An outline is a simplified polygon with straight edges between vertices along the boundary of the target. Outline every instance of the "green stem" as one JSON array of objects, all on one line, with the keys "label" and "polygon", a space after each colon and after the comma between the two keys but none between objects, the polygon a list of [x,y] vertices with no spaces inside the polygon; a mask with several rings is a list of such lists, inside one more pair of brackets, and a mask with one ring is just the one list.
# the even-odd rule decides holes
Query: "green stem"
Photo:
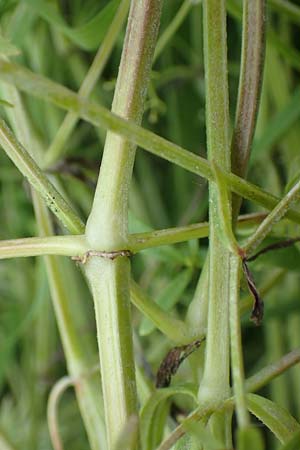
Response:
[{"label": "green stem", "polygon": [[[86,273],[94,297],[102,378],[108,445],[109,450],[113,448],[122,430],[132,415],[137,413],[137,402],[135,381],[130,310],[130,265],[127,257],[119,257],[112,261],[91,257],[86,266]],[[128,247],[128,194],[135,154],[135,145],[110,131],[107,135],[93,206],[86,227],[86,235],[88,243],[92,249],[111,250]],[[135,123],[141,122],[154,49],[159,25],[162,0],[132,0],[125,40],[112,109],[116,113]]]},{"label": "green stem", "polygon": [[[189,171],[207,179],[213,182],[214,176],[211,167],[207,160],[196,155],[175,144],[116,115],[99,105],[83,100],[72,91],[44,77],[35,74],[21,66],[0,59],[0,79],[16,85],[19,89],[55,104],[63,109],[73,111],[81,117],[97,127],[102,126],[126,138],[140,147]],[[233,192],[270,210],[275,207],[280,199],[249,182],[227,171],[224,176],[229,186]],[[300,213],[292,209],[287,212],[287,217],[295,222],[300,224]]]},{"label": "green stem", "polygon": [[[129,244],[128,249],[134,253],[153,247],[183,242],[194,239],[206,238],[209,234],[209,226],[208,222],[203,222],[203,223],[187,225],[188,226],[170,228],[141,233],[133,234],[129,236]],[[251,230],[256,225],[260,223],[265,217],[265,213],[253,214],[239,216],[237,228],[239,230]]]},{"label": "green stem", "polygon": [[[228,310],[229,282],[229,252],[224,246],[220,232],[220,226],[218,205],[218,191],[215,183],[210,183],[209,188],[210,220],[209,241],[210,255],[209,282],[209,298],[208,321],[204,372],[198,396],[202,405],[216,405],[229,396],[229,333]],[[206,116],[208,159],[214,161],[226,171],[230,171],[229,115],[228,100],[226,26],[226,16],[225,1],[215,0],[205,0],[204,5],[204,44],[206,92]]]},{"label": "green stem", "polygon": [[[260,389],[270,382],[273,379],[278,376],[289,368],[300,362],[300,350],[298,349],[286,355],[278,361],[264,368],[253,376],[246,380],[245,385],[247,392],[254,392]],[[214,412],[215,409],[199,407],[194,411],[178,426],[175,429],[160,445],[157,450],[169,450],[187,431],[188,427],[188,423],[193,423],[209,416]],[[230,410],[234,403],[234,398],[232,397],[224,400],[217,410],[220,411],[228,409]]]},{"label": "green stem", "polygon": [[250,420],[246,400],[244,380],[243,354],[242,349],[241,327],[240,322],[239,305],[240,277],[241,261],[239,257],[235,255],[231,255],[230,262],[230,311],[229,315],[230,321],[230,333],[231,355],[231,366],[233,385],[233,390],[235,398],[236,409],[238,426],[241,428],[247,428],[250,424]]},{"label": "green stem", "polygon": [[[122,1],[119,7],[100,47],[78,92],[81,98],[88,98],[101,75],[121,30],[128,12],[130,0],[122,0]],[[54,140],[45,155],[43,166],[48,167],[57,161],[58,158],[62,156],[63,152],[63,147],[74,129],[79,119],[78,115],[77,115],[72,112],[68,112],[56,135]]]},{"label": "green stem", "polygon": [[245,253],[251,254],[260,244],[266,236],[271,230],[274,225],[287,213],[288,209],[292,203],[299,199],[300,195],[299,193],[300,189],[300,182],[299,180],[281,200],[276,206],[266,217],[258,227],[251,237],[248,239],[243,247]]},{"label": "green stem", "polygon": [[4,121],[5,120],[0,119],[0,143],[6,153],[23,175],[27,178],[29,182],[40,194],[45,200],[51,210],[69,231],[75,234],[79,234],[83,232],[84,226],[82,222],[66,202],[61,195],[51,183],[30,155],[15,137]]},{"label": "green stem", "polygon": [[[50,291],[67,364],[68,370],[71,376],[79,377],[91,367],[94,367],[95,343],[92,337],[85,331],[89,328],[85,310],[75,286],[75,278],[68,261],[64,261],[54,256],[45,256],[45,261]],[[93,378],[83,378],[80,384],[75,387],[78,403],[92,450],[102,450],[106,447],[102,399],[99,391],[100,377],[99,371]],[[14,106],[13,110],[9,112],[9,116],[19,140],[29,148],[35,158],[41,154],[29,122],[19,94],[14,87],[8,87],[6,92]],[[32,191],[33,204],[39,233],[43,240],[54,234],[51,218],[43,201],[36,192]]]},{"label": "green stem", "polygon": [[37,237],[0,241],[0,259],[19,257],[23,257],[45,255],[51,255],[74,256],[80,255],[85,253],[89,250],[86,245],[86,240],[84,235],[78,236],[55,236]]},{"label": "green stem", "polygon": [[131,293],[131,301],[141,312],[153,322],[160,331],[177,344],[186,344],[197,338],[203,337],[204,332],[202,329],[202,334],[195,336],[184,323],[184,322],[173,317],[169,313],[165,311],[156,303],[148,298],[134,281],[131,281],[131,285],[130,289]]}]

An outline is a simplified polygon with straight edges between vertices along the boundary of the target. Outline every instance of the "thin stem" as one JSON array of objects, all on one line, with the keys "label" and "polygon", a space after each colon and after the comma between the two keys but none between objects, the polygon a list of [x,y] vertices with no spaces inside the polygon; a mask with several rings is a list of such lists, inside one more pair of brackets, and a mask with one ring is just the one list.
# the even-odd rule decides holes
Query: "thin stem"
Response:
[{"label": "thin stem", "polygon": [[[129,244],[128,248],[133,254],[148,248],[188,241],[188,240],[204,238],[208,237],[209,233],[209,225],[207,221],[202,223],[189,225],[187,226],[170,228],[141,233],[133,234],[129,236]],[[266,214],[264,213],[257,213],[253,214],[239,216],[237,228],[239,230],[251,230],[255,225],[260,223],[265,218]]]},{"label": "thin stem", "polygon": [[148,298],[134,281],[131,281],[130,290],[132,303],[146,316],[156,325],[156,327],[170,339],[178,344],[184,344],[189,343],[199,337],[200,339],[204,334],[204,330],[199,336],[195,336],[182,321],[172,317],[169,313],[165,311],[156,303]]},{"label": "thin stem", "polygon": [[57,236],[37,237],[8,240],[4,240],[0,241],[0,259],[19,257],[24,257],[44,255],[76,256],[84,253],[88,251],[86,244],[86,240],[84,235],[78,235],[74,236]]},{"label": "thin stem", "polygon": [[[228,311],[229,279],[229,252],[224,245],[220,233],[220,225],[218,203],[218,190],[215,183],[210,183],[209,187],[210,221],[209,235],[210,239],[209,246],[210,251],[208,321],[207,329],[205,363],[203,376],[198,394],[199,400],[203,405],[217,405],[228,396],[230,390],[229,385],[229,334]],[[204,48],[206,95],[206,116],[208,159],[217,163],[226,171],[230,169],[229,119],[228,98],[227,63],[226,24],[226,16],[225,1],[215,0],[205,0],[203,12],[204,22]]]},{"label": "thin stem", "polygon": [[66,389],[71,386],[75,384],[75,379],[72,377],[66,376],[68,377],[64,377],[57,382],[51,390],[48,401],[47,410],[47,417],[50,437],[54,450],[63,450],[63,446],[60,435],[59,431],[58,420],[58,406],[60,398]]},{"label": "thin stem", "polygon": [[298,181],[290,190],[280,201],[273,210],[269,213],[250,238],[248,238],[243,248],[246,254],[250,254],[257,248],[276,223],[283,218],[286,214],[291,204],[300,198],[300,181]]},{"label": "thin stem", "polygon": [[265,4],[264,0],[246,0],[243,4],[243,37],[238,99],[236,113],[236,121],[232,141],[232,168],[233,172],[242,177],[245,175],[255,128],[258,111],[264,63],[265,37]]},{"label": "thin stem", "polygon": [[[240,177],[245,177],[258,113],[264,64],[265,42],[265,0],[245,0],[243,4],[243,31],[242,46],[241,65],[238,96],[235,125],[231,143],[232,149],[231,155],[232,161],[232,171]],[[241,197],[233,196],[233,223],[235,221],[240,209],[241,201]]]},{"label": "thin stem", "polygon": [[[208,161],[161,137],[143,128],[116,115],[99,105],[83,100],[72,91],[46,78],[36,74],[16,64],[0,59],[0,79],[16,85],[20,90],[53,103],[63,109],[73,111],[87,121],[97,127],[101,126],[125,137],[129,140],[147,151],[211,181],[215,179],[210,165]],[[270,210],[275,207],[280,199],[249,182],[227,171],[224,176],[229,186],[233,192]],[[288,219],[300,224],[300,213],[296,210],[290,209],[287,214]]]},{"label": "thin stem", "polygon": [[247,405],[245,392],[243,359],[242,344],[240,319],[239,308],[240,278],[241,261],[239,257],[235,255],[231,255],[230,262],[230,311],[229,315],[230,321],[230,333],[231,355],[231,367],[233,383],[233,389],[235,400],[238,426],[241,428],[247,428],[250,424],[250,420]]},{"label": "thin stem", "polygon": [[[128,12],[130,0],[122,0],[122,1],[105,36],[103,41],[93,61],[79,90],[78,95],[82,98],[88,98],[101,75],[108,59],[119,35],[122,28]],[[51,145],[45,155],[45,159],[43,163],[43,167],[48,167],[57,161],[57,159],[64,154],[63,148],[76,125],[79,119],[78,115],[77,115],[72,112],[68,112],[63,121]]]},{"label": "thin stem", "polygon": [[69,231],[75,234],[81,234],[84,230],[84,225],[82,222],[41,170],[35,161],[15,137],[2,118],[0,120],[0,143],[8,156],[14,163],[23,175],[27,178],[29,182],[41,195],[44,198],[47,205]]},{"label": "thin stem", "polygon": [[[86,266],[86,273],[93,295],[95,307],[102,378],[102,386],[104,399],[108,445],[109,450],[115,447],[121,432],[131,416],[137,413],[137,403],[130,309],[130,263],[126,257],[119,257],[114,260],[105,260],[92,256]],[[128,244],[128,194],[135,154],[135,145],[110,131],[107,135],[96,191],[91,212],[86,227],[86,235],[88,243],[93,250],[113,250],[120,247],[126,248]],[[154,49],[159,25],[162,0],[132,0],[125,40],[112,109],[116,113],[136,123],[141,123]]]}]

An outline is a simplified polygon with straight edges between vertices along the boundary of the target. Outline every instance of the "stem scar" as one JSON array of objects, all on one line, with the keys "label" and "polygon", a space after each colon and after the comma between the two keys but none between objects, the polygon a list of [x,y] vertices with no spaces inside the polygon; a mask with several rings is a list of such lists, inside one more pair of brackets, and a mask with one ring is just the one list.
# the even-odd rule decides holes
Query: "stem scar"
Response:
[{"label": "stem scar", "polygon": [[80,256],[75,256],[71,257],[72,260],[77,261],[83,264],[87,264],[86,263],[90,257],[97,257],[106,258],[112,260],[116,259],[118,257],[131,257],[133,254],[130,250],[126,249],[125,250],[107,251],[101,251],[91,250],[87,251],[84,255]]}]

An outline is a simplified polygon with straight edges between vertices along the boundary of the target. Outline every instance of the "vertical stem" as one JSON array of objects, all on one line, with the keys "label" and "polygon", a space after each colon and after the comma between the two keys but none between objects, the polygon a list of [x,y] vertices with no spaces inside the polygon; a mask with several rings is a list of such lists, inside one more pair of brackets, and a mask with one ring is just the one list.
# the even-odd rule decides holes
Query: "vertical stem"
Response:
[{"label": "vertical stem", "polygon": [[[112,449],[116,443],[119,435],[130,416],[137,413],[136,385],[135,380],[130,311],[130,296],[129,287],[130,265],[126,257],[121,257],[111,260],[92,257],[86,266],[86,273],[94,297],[100,358],[108,444],[108,448]],[[111,132],[108,132],[97,186],[92,209],[87,223],[86,232],[87,241],[91,248],[103,250],[126,249],[128,242],[128,191],[131,179],[136,147],[125,139]],[[145,98],[158,29],[162,4],[162,0],[132,0],[125,40],[112,108],[113,112],[133,122],[141,123]]]},{"label": "vertical stem", "polygon": [[[86,232],[87,239],[92,247],[103,250],[121,247],[127,244],[128,224],[128,191],[131,179],[136,147],[128,141],[112,132],[108,132],[103,155],[100,172],[92,209],[87,223]],[[112,111],[122,117],[139,124],[141,123],[147,86],[149,78],[152,60],[158,29],[162,0],[132,0],[130,13],[116,88],[112,107]]]},{"label": "vertical stem", "polygon": [[[90,334],[82,333],[82,330],[88,329],[88,321],[79,295],[75,292],[76,288],[72,285],[74,280],[72,273],[67,274],[67,266],[62,264],[69,262],[54,256],[49,256],[44,258],[46,266],[48,281],[55,313],[69,373],[76,378],[80,377],[94,365],[95,343]],[[100,392],[98,388],[100,376],[98,372],[94,377],[82,377],[81,381],[75,387],[79,407],[86,429],[90,445],[92,450],[102,450],[106,447],[105,436],[103,406]],[[13,87],[7,86],[6,91],[6,96],[16,106],[8,111],[8,115],[19,140],[32,151],[32,156],[37,158],[41,153],[32,131],[18,91]],[[54,234],[52,223],[47,207],[37,193],[32,190],[33,205],[38,227],[39,236],[48,236]],[[71,281],[69,286],[67,281]]]},{"label": "vertical stem", "polygon": [[[232,139],[232,171],[239,176],[244,177],[246,173],[258,113],[264,65],[265,41],[265,0],[245,0],[243,3],[243,33],[241,63],[238,98],[237,105],[235,126]],[[233,196],[233,217],[235,221],[238,215],[241,203],[241,199],[237,196]]]},{"label": "vertical stem", "polygon": [[241,330],[239,308],[240,275],[241,259],[235,255],[231,255],[230,264],[230,311],[229,315],[230,319],[230,332],[231,354],[232,377],[233,381],[233,387],[235,398],[238,427],[242,428],[247,428],[250,423],[246,401],[244,381],[244,372],[242,347]]},{"label": "vertical stem", "polygon": [[[222,243],[220,233],[219,213],[217,207],[218,192],[214,183],[210,183],[209,188],[210,220],[210,260],[209,283],[209,302],[207,340],[204,373],[202,382],[199,391],[199,400],[203,403],[218,403],[228,396],[229,392],[229,334],[228,311],[229,283],[229,253]],[[206,116],[208,159],[213,160],[227,171],[230,170],[229,114],[228,103],[227,58],[226,31],[226,13],[224,0],[205,0],[204,5],[204,50],[206,93]]]}]

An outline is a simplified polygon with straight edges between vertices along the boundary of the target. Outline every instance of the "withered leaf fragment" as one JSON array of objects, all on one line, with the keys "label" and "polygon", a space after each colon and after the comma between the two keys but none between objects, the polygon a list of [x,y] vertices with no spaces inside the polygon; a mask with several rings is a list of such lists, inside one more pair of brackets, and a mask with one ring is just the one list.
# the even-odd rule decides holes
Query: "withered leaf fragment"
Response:
[{"label": "withered leaf fragment", "polygon": [[263,318],[264,310],[264,304],[261,298],[257,289],[252,275],[247,265],[246,260],[243,260],[242,265],[243,269],[246,279],[249,290],[252,295],[254,299],[254,303],[251,315],[251,320],[258,326],[261,322]]},{"label": "withered leaf fragment", "polygon": [[192,353],[197,349],[198,349],[205,338],[194,341],[191,343],[186,345],[175,347],[168,352],[166,356],[161,363],[156,376],[156,387],[161,388],[168,387],[171,381],[171,377],[176,374],[177,371],[182,362]]}]

